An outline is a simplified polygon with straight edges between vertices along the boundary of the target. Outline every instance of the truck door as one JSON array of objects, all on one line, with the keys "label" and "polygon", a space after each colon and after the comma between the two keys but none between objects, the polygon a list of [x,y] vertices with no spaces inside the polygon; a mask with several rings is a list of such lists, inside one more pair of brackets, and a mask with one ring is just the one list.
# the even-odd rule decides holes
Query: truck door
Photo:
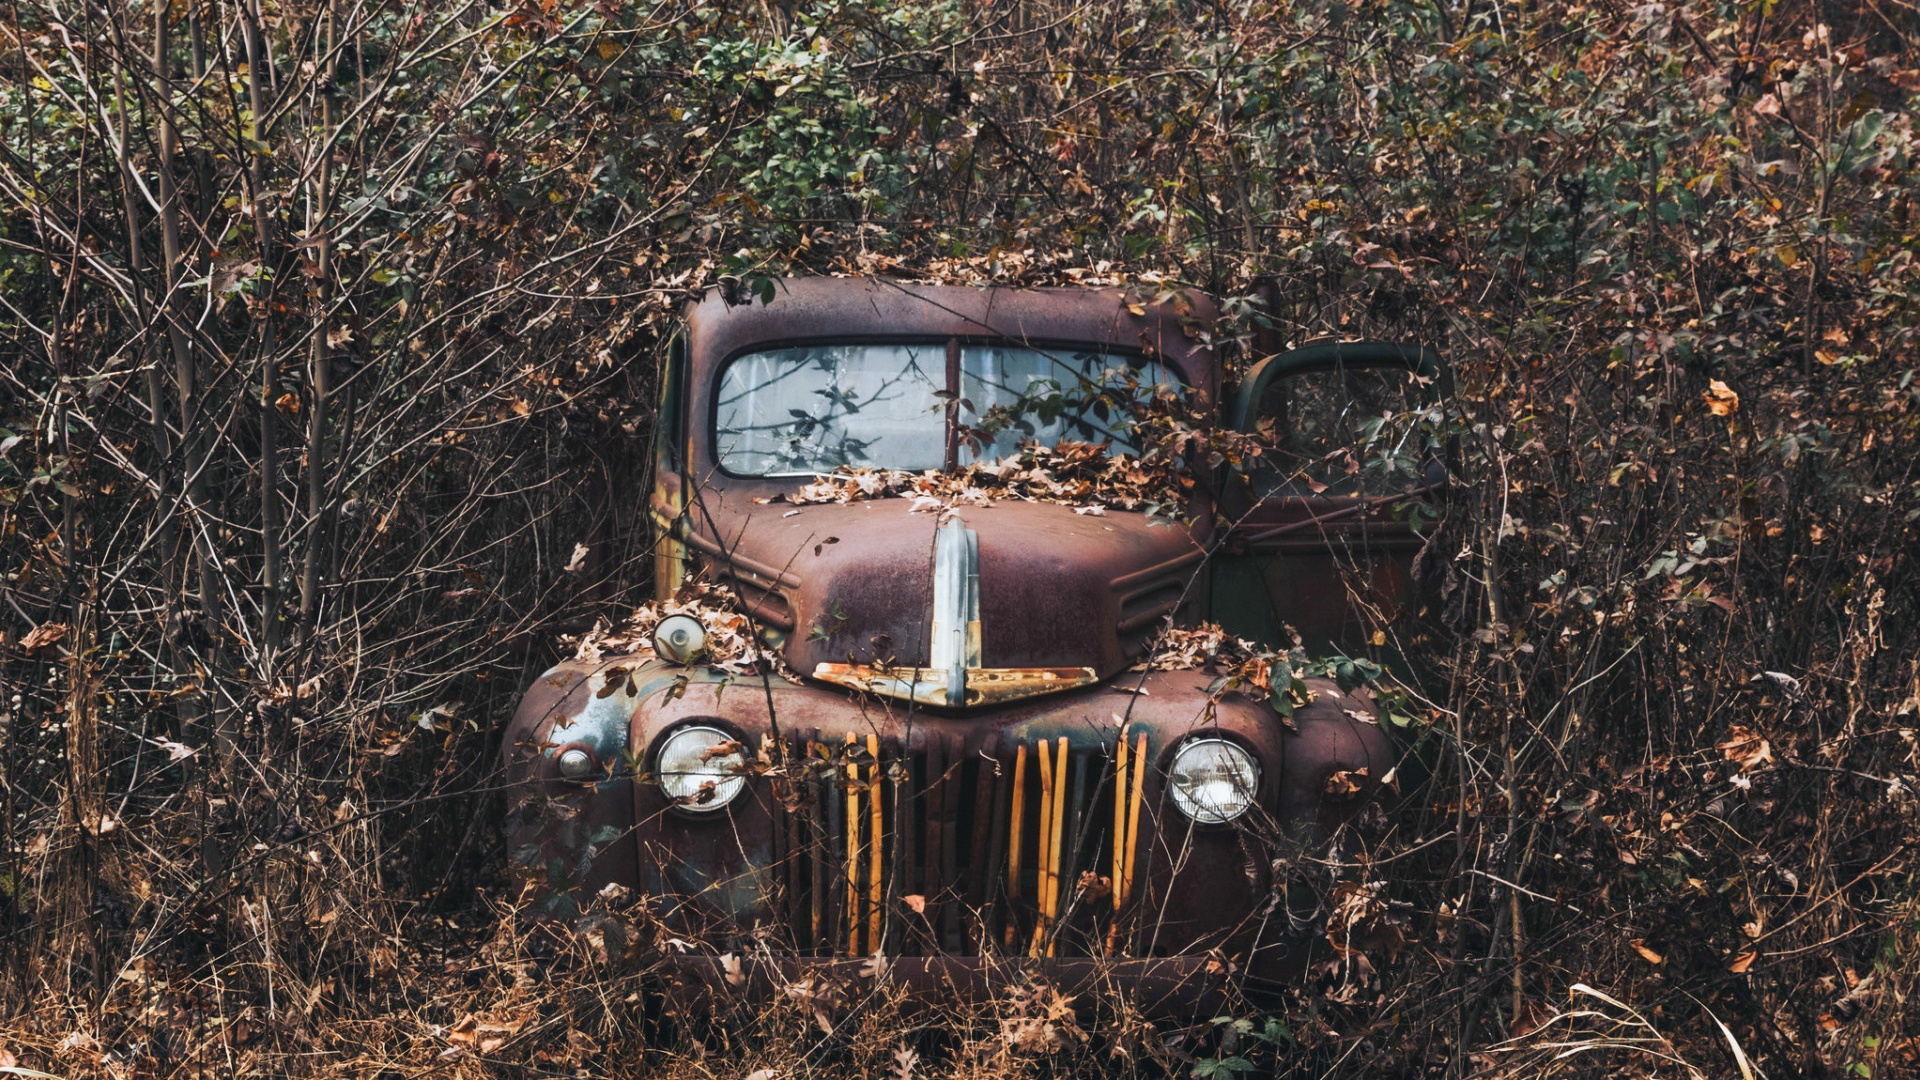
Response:
[{"label": "truck door", "polygon": [[1374,342],[1317,344],[1284,352],[1256,365],[1229,406],[1228,424],[1259,436],[1270,449],[1258,465],[1232,480],[1220,499],[1219,527],[1224,533],[1212,574],[1212,617],[1231,633],[1280,648],[1289,645],[1288,626],[1298,633],[1311,654],[1337,653],[1403,665],[1399,661],[1420,602],[1408,570],[1437,517],[1437,496],[1446,481],[1440,405],[1448,391],[1446,372],[1437,355],[1426,348]]},{"label": "truck door", "polygon": [[654,562],[654,598],[661,600],[670,599],[686,574],[686,554],[680,531],[687,504],[685,381],[687,377],[686,335],[679,331],[670,338],[661,374],[661,401],[655,435],[653,479],[648,501],[649,530]]}]

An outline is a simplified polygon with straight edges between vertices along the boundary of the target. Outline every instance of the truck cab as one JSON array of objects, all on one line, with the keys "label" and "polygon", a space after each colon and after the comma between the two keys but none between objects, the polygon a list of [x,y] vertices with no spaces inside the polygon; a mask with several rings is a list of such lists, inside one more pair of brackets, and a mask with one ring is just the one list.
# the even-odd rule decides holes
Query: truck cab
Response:
[{"label": "truck cab", "polygon": [[[745,962],[773,981],[882,954],[899,978],[982,992],[1023,971],[1065,982],[1120,979],[1159,1001],[1189,1000],[1232,977],[1282,980],[1299,970],[1312,936],[1276,910],[1276,874],[1375,799],[1397,753],[1367,688],[1305,678],[1298,707],[1280,709],[1266,689],[1227,686],[1205,660],[1168,664],[1155,649],[1181,627],[1210,626],[1222,638],[1360,656],[1416,597],[1405,568],[1420,539],[1409,505],[1426,505],[1445,476],[1428,454],[1367,454],[1388,420],[1432,399],[1441,371],[1426,349],[1365,343],[1326,344],[1267,357],[1224,402],[1211,301],[1194,293],[1147,298],[1118,288],[987,289],[817,277],[776,282],[769,298],[708,295],[689,306],[667,361],[649,511],[658,602],[670,607],[691,583],[723,597],[765,661],[748,668],[703,664],[700,621],[657,617],[651,642],[553,667],[525,695],[502,745],[515,802],[516,856],[558,911],[616,884],[640,896],[699,949],[687,963]],[[1116,474],[1161,470],[1153,496],[1119,497],[1048,466],[1066,451]],[[1199,426],[1179,467],[1155,459],[1139,418],[1156,405]],[[1216,467],[1206,453],[1207,425],[1257,440],[1263,456],[1236,472]],[[1019,468],[1025,485],[978,491]]]}]

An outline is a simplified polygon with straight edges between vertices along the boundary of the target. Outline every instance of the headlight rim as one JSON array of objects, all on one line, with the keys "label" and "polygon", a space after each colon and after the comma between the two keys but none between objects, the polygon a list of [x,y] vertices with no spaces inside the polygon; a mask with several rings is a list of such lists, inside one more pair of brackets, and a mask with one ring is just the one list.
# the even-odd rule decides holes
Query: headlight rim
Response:
[{"label": "headlight rim", "polygon": [[[1190,824],[1198,828],[1225,828],[1240,822],[1264,801],[1267,771],[1256,748],[1224,732],[1207,732],[1188,736],[1173,743],[1166,754],[1164,770],[1167,798]],[[1207,744],[1220,744],[1240,753],[1252,771],[1252,779],[1245,805],[1232,815],[1222,818],[1205,818],[1192,813],[1182,801],[1181,788],[1175,781],[1176,770],[1182,756],[1193,748]]]},{"label": "headlight rim", "polygon": [[[553,775],[559,780],[569,783],[590,783],[594,781],[596,773],[602,770],[599,756],[592,746],[584,742],[571,742],[553,750],[550,759]],[[576,753],[584,755],[587,766],[578,774],[570,774],[567,770],[564,762],[567,757]]]},{"label": "headlight rim", "polygon": [[737,752],[743,765],[750,761],[747,738],[732,725],[716,717],[690,717],[667,728],[654,737],[649,750],[649,764],[654,786],[668,802],[668,809],[703,820],[712,820],[733,806],[747,789],[748,774],[744,773],[716,773],[715,798],[705,803],[688,801],[668,788],[660,765],[672,740],[696,731],[709,731],[721,736],[722,740],[740,743],[741,750]]},{"label": "headlight rim", "polygon": [[[705,625],[697,616],[683,612],[665,616],[656,623],[650,635],[650,641],[656,657],[665,662],[683,667],[692,667],[705,656],[708,644]],[[663,631],[679,621],[690,623],[697,638],[689,647],[682,649],[668,645],[663,639]]]}]

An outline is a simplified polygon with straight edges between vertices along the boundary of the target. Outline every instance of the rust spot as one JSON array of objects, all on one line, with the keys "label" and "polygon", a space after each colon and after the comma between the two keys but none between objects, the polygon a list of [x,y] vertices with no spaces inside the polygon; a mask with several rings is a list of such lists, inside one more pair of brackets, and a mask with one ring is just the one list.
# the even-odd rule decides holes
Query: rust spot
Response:
[{"label": "rust spot", "polygon": [[[1019,700],[1094,684],[1099,679],[1094,669],[1085,667],[1035,668],[974,668],[965,669],[965,707],[970,708]],[[812,678],[857,690],[941,708],[949,704],[945,672],[926,669],[882,668],[876,666],[821,663],[813,670]]]}]

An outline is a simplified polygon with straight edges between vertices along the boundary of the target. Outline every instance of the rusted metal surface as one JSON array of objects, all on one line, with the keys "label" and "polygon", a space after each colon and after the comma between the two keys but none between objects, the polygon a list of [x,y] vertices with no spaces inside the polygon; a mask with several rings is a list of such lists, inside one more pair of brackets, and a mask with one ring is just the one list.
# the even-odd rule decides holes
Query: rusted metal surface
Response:
[{"label": "rusted metal surface", "polygon": [[[625,742],[642,775],[612,782],[628,791],[629,851],[610,846],[583,877],[589,884],[631,873],[673,926],[718,948],[749,948],[777,926],[782,949],[819,955],[912,954],[1054,957],[1176,956],[1218,950],[1248,958],[1292,949],[1256,917],[1268,894],[1268,866],[1250,858],[1239,826],[1196,826],[1166,802],[1168,753],[1189,736],[1225,737],[1248,749],[1263,766],[1259,805],[1270,808],[1272,827],[1324,827],[1362,802],[1391,764],[1391,746],[1378,727],[1352,718],[1372,703],[1320,681],[1289,732],[1264,704],[1233,694],[1210,705],[1203,672],[1168,672],[1128,677],[1129,694],[1107,689],[1029,700],[974,716],[908,715],[883,699],[854,703],[838,689],[775,680],[764,690],[699,676],[678,684],[674,669],[653,661],[611,678],[563,666],[554,685],[572,687],[528,730],[537,713],[523,712],[510,736],[533,748],[527,800],[573,799],[598,821],[621,817],[606,807],[601,787],[570,784],[553,776],[554,730],[574,731],[583,715],[603,716],[610,701],[629,709]],[[725,813],[694,814],[676,807],[646,775],[647,749],[675,727],[694,722],[723,728],[762,752],[765,771]],[[1355,777],[1360,794],[1330,804],[1322,795],[1335,772]],[[1129,840],[1119,850],[1121,904],[1113,904],[1116,798]],[[1122,727],[1131,763],[1126,790],[1115,792]]]},{"label": "rusted metal surface", "polygon": [[[773,303],[727,307],[716,295],[691,308],[650,510],[664,534],[662,573],[678,573],[681,553],[741,596],[759,631],[807,681],[743,678],[630,658],[555,667],[530,689],[506,734],[517,860],[547,881],[557,914],[612,881],[638,889],[670,927],[715,952],[683,961],[689,976],[725,992],[766,990],[810,972],[841,979],[877,952],[907,988],[981,994],[1033,973],[1070,987],[1097,978],[1126,982],[1144,1000],[1197,1009],[1230,967],[1240,981],[1291,978],[1309,952],[1275,910],[1273,838],[1323,836],[1369,803],[1394,760],[1371,698],[1319,681],[1289,727],[1261,699],[1209,693],[1210,673],[1130,671],[1161,626],[1244,605],[1311,631],[1346,632],[1356,616],[1342,568],[1367,567],[1374,602],[1403,599],[1412,532],[1355,499],[1283,499],[1231,507],[1234,530],[1219,536],[1208,504],[1180,524],[1132,513],[1076,514],[1069,506],[1007,501],[936,516],[901,498],[799,507],[773,500],[805,479],[727,476],[713,450],[714,387],[724,363],[747,350],[814,342],[947,341],[948,368],[959,364],[959,342],[998,341],[1144,352],[1178,371],[1204,406],[1217,396],[1217,362],[1188,328],[1212,323],[1206,299],[1134,313],[1118,290],[978,290],[815,279],[782,283]],[[654,779],[654,755],[664,737],[693,724],[728,732],[753,757],[742,793],[722,810],[679,807]],[[1260,766],[1252,810],[1230,825],[1200,825],[1177,810],[1168,792],[1171,757],[1191,737],[1229,740]],[[567,780],[557,764],[569,750],[591,755],[591,776]],[[743,972],[715,958],[722,951],[755,957]],[[1205,552],[1223,540],[1226,562]]]},{"label": "rusted metal surface", "polygon": [[[1210,331],[1219,311],[1210,299],[1198,293],[1187,293],[1185,314],[1168,304],[1144,303],[1142,315],[1133,315],[1128,304],[1141,302],[1117,288],[983,288],[927,285],[859,279],[807,278],[779,282],[774,302],[728,306],[716,289],[687,311],[692,416],[710,415],[711,368],[744,350],[779,344],[915,338],[1012,341],[1045,345],[1087,345],[1146,353],[1176,366],[1187,383],[1213,400],[1217,384],[1216,364],[1198,331]],[[718,462],[697,458],[704,467]]]},{"label": "rusted metal surface", "polygon": [[[745,350],[824,342],[955,340],[1097,347],[1145,353],[1178,371],[1202,409],[1215,400],[1218,365],[1192,330],[1210,327],[1216,309],[1196,293],[1182,312],[1154,303],[1135,316],[1120,289],[980,289],[827,279],[782,282],[773,303],[728,306],[715,294],[690,309],[687,327],[688,465],[672,486],[687,499],[686,538],[717,576],[737,589],[761,621],[785,634],[789,665],[809,674],[822,664],[937,669],[929,627],[935,596],[938,520],[900,500],[795,507],[767,502],[801,483],[793,478],[749,478],[726,475],[712,443],[715,387],[724,364]],[[1211,506],[1196,505],[1196,520],[1178,527],[1137,514],[1075,515],[1067,507],[1022,503],[964,508],[965,527],[977,535],[978,667],[1009,669],[1088,667],[1105,679],[1134,660],[1161,619],[1178,605],[1211,528]],[[1003,700],[1016,684],[1003,684],[990,700]],[[1037,592],[1049,597],[1046,605],[1025,602]],[[941,683],[950,697],[959,691],[952,680]]]},{"label": "rusted metal surface", "polygon": [[[702,495],[692,513],[711,517],[711,525],[695,525],[689,540],[716,576],[735,586],[761,622],[786,634],[786,657],[793,670],[812,674],[821,664],[937,670],[930,633],[935,599],[937,514],[914,512],[910,500],[890,499],[820,505],[754,504],[728,491]],[[988,507],[961,507],[958,518],[977,536],[980,667],[1003,669],[1090,668],[1104,680],[1138,659],[1166,616],[1201,599],[1191,583],[1204,558],[1194,528],[1132,513],[1076,514],[1070,506],[1003,501]]]},{"label": "rusted metal surface", "polygon": [[[631,779],[620,775],[619,765],[627,748],[631,712],[639,700],[638,688],[630,695],[624,678],[618,678],[614,692],[606,694],[610,672],[564,665],[545,672],[525,694],[509,727],[503,750],[510,776],[517,780],[510,829],[512,848],[523,872],[542,877],[552,893],[554,910],[560,914],[609,883],[631,884],[639,878],[639,869],[632,840]],[[561,778],[556,767],[561,754],[579,747],[593,755],[593,780],[574,781]]]},{"label": "rusted metal surface", "polygon": [[868,665],[821,663],[811,673],[814,679],[855,690],[936,707],[992,705],[1092,685],[1100,680],[1093,668],[964,668],[964,682],[952,683],[961,693],[956,703],[949,692],[950,674],[944,671],[898,666],[880,668]]}]

